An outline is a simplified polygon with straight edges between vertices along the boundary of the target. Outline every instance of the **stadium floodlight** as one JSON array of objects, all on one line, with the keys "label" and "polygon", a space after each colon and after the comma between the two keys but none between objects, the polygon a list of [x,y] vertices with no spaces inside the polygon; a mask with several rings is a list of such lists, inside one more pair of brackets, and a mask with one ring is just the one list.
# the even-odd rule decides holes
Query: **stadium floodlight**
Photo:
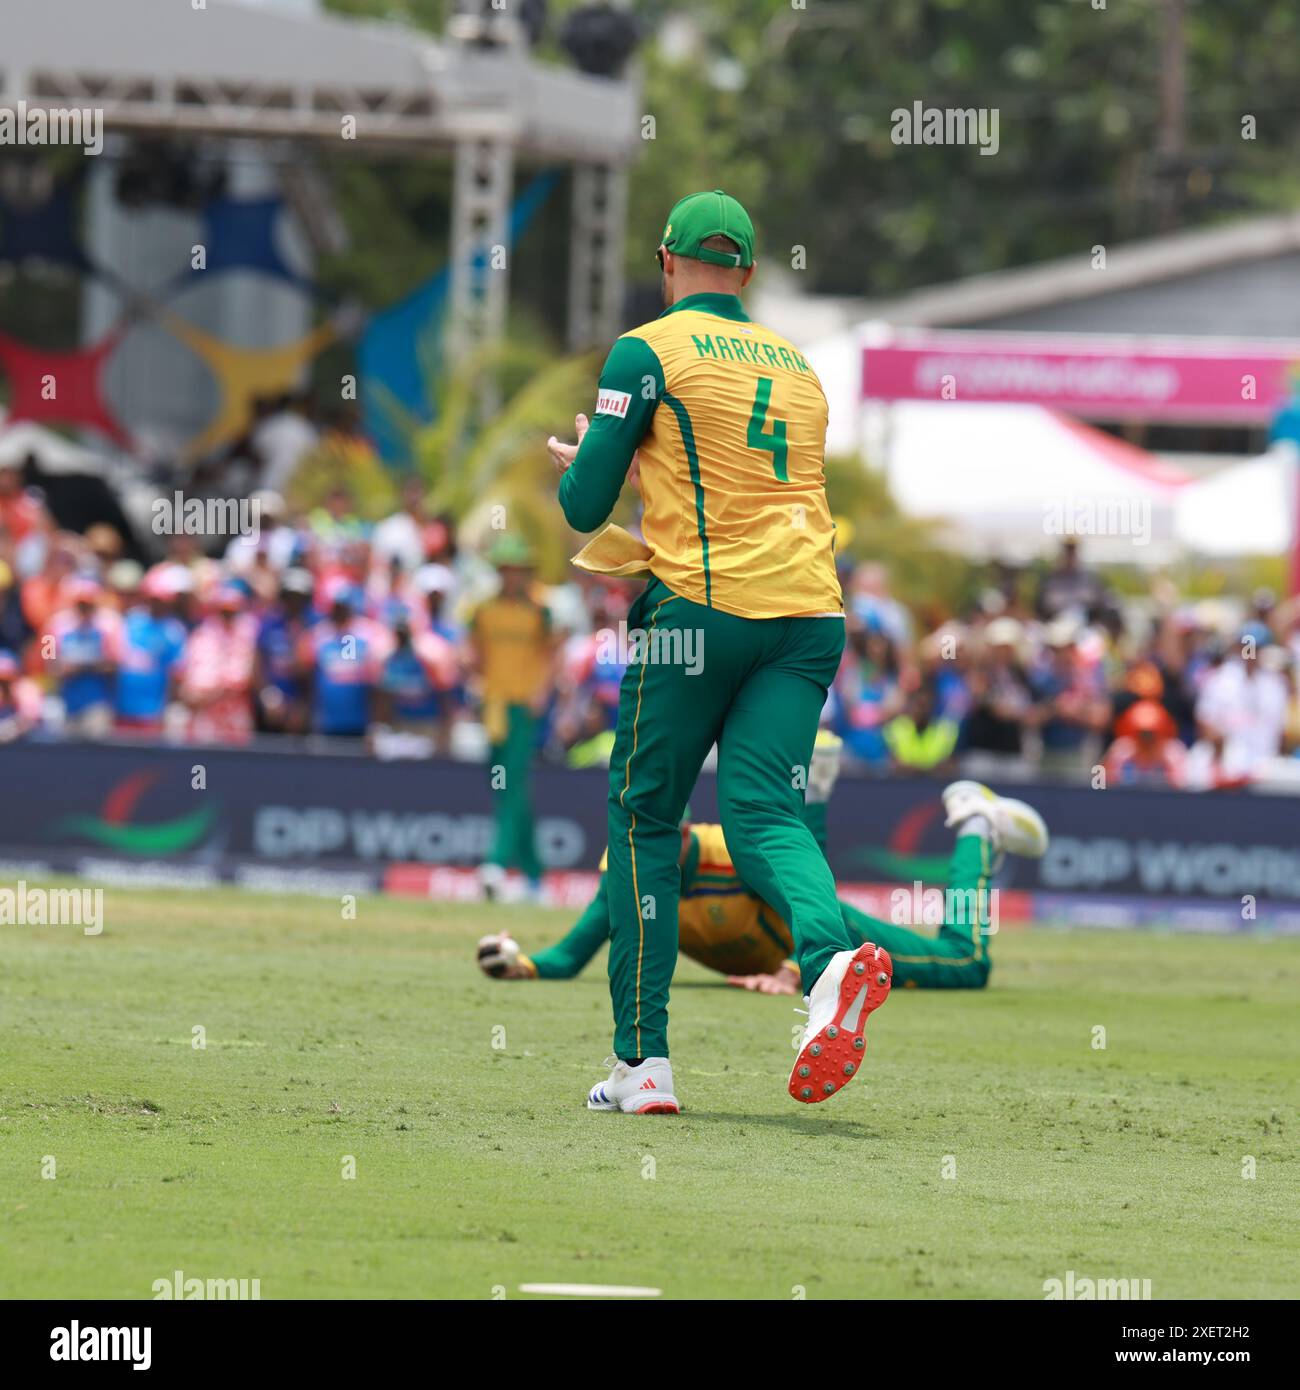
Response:
[{"label": "stadium floodlight", "polygon": [[641,38],[641,28],[636,18],[626,9],[601,0],[574,10],[567,18],[559,34],[559,42],[581,71],[600,76],[616,76],[620,74],[635,50]]}]

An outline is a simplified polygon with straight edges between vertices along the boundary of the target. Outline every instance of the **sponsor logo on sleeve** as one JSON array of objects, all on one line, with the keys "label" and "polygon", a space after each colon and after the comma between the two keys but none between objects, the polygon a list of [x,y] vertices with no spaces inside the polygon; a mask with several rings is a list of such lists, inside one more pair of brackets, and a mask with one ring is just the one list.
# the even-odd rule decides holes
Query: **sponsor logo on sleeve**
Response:
[{"label": "sponsor logo on sleeve", "polygon": [[612,415],[621,418],[625,418],[631,403],[631,394],[624,392],[605,390],[599,390],[595,413]]}]

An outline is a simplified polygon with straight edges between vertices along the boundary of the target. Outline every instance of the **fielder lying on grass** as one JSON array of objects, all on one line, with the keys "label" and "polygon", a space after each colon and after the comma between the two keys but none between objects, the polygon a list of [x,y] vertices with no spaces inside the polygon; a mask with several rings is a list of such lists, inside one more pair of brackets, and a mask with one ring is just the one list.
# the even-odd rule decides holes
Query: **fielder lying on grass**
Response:
[{"label": "fielder lying on grass", "polygon": [[[990,972],[989,881],[1004,851],[1039,858],[1047,848],[1048,834],[1042,818],[1028,804],[999,796],[977,782],[961,781],[949,785],[942,793],[947,825],[957,832],[950,860],[944,919],[935,936],[873,917],[839,899],[843,921],[858,945],[870,941],[887,952],[893,961],[893,984],[907,987],[976,989],[985,986]],[[788,925],[738,877],[719,825],[685,823],[682,828],[681,887],[678,910],[679,951],[706,967],[727,976],[728,983],[762,993],[797,995],[801,978],[792,957],[793,941]],[[573,979],[608,940],[610,931],[604,872],[595,897],[563,940],[529,957],[506,932],[483,937],[478,946],[478,962],[487,975],[500,979]],[[805,819],[825,853],[826,804],[838,772],[838,745],[819,741],[810,773]]]}]

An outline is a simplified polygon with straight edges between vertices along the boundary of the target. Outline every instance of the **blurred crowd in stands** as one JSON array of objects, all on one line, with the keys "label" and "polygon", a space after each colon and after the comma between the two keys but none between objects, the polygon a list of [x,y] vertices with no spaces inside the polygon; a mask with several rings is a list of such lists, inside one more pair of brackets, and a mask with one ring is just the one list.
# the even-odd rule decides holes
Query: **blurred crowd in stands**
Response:
[{"label": "blurred crowd in stands", "polygon": [[[475,617],[498,590],[545,613],[535,706],[540,754],[578,766],[608,762],[626,646],[615,639],[639,585],[578,573],[562,585],[542,587],[522,542],[475,551],[461,544],[450,518],[427,513],[421,484],[407,484],[399,511],[372,526],[358,520],[348,491],[338,489],[308,514],[293,514],[275,489],[257,492],[257,532],[214,544],[200,535],[168,534],[164,553],[147,567],[125,556],[122,536],[101,523],[80,534],[60,530],[16,467],[0,467],[0,737],[152,738],[241,745],[261,733],[362,741],[379,756],[480,755],[485,653]],[[1070,541],[1033,587],[1011,568],[995,567],[989,585],[968,611],[925,632],[892,593],[886,570],[870,562],[844,566],[847,648],[823,718],[844,740],[848,765],[869,774],[1011,768],[1113,785],[1155,785],[1199,789],[1242,785],[1271,761],[1300,750],[1300,607],[1262,590],[1243,602],[1189,603],[1158,578],[1142,603],[1120,603]]]},{"label": "blurred crowd in stands", "polygon": [[1244,785],[1262,774],[1271,760],[1300,751],[1300,604],[1279,602],[1270,590],[1259,590],[1247,601],[1183,602],[1168,581],[1156,580],[1144,603],[1123,605],[1084,564],[1076,543],[1068,539],[1029,599],[1015,572],[1001,566],[970,612],[919,635],[907,610],[890,596],[886,573],[877,565],[860,564],[846,581],[849,646],[830,700],[829,721],[851,756],[872,769],[947,770],[954,764],[1070,778],[1099,786],[1142,785],[1204,790]]}]

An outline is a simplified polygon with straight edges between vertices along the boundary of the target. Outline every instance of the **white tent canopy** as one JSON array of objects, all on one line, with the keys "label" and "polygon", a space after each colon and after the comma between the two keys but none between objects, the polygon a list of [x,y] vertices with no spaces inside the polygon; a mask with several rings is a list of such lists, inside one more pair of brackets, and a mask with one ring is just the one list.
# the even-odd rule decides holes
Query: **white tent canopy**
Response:
[{"label": "white tent canopy", "polygon": [[1065,532],[1079,535],[1089,561],[1163,565],[1178,554],[1173,504],[1190,476],[1168,462],[1054,410],[1039,405],[945,402],[862,402],[862,351],[873,341],[889,336],[889,325],[870,321],[853,325],[812,345],[805,353],[823,383],[829,406],[827,453],[864,455],[870,464],[884,469],[893,495],[906,514],[943,520],[963,553],[1022,561],[1055,549]]},{"label": "white tent canopy", "polygon": [[1258,459],[1221,467],[1204,479],[1044,406],[958,402],[882,402],[861,400],[863,349],[892,337],[892,326],[877,319],[856,323],[817,341],[804,351],[824,385],[829,405],[827,453],[860,456],[886,471],[892,492],[906,513],[948,521],[957,544],[967,553],[1021,559],[1052,549],[1058,523],[1074,522],[1090,560],[1160,565],[1189,553],[1218,557],[1285,554],[1294,543],[1300,461],[1283,445]]},{"label": "white tent canopy", "polygon": [[1280,445],[1258,459],[1226,468],[1181,490],[1175,506],[1175,530],[1178,540],[1191,551],[1208,556],[1275,555],[1287,552],[1293,544],[1296,513],[1295,490],[1299,462],[1293,446]]},{"label": "white tent canopy", "polygon": [[1188,476],[1165,461],[1052,410],[1037,406],[906,402],[889,406],[878,456],[896,500],[908,515],[943,519],[963,552],[1022,560],[1056,548],[1064,534],[1078,535],[1092,561],[1157,565],[1167,563],[1175,553],[1174,503]]},{"label": "white tent canopy", "polygon": [[821,381],[829,406],[827,452],[831,455],[851,455],[859,452],[862,444],[861,422],[862,358],[864,339],[862,325],[847,328],[821,340],[805,350],[805,355]]}]

